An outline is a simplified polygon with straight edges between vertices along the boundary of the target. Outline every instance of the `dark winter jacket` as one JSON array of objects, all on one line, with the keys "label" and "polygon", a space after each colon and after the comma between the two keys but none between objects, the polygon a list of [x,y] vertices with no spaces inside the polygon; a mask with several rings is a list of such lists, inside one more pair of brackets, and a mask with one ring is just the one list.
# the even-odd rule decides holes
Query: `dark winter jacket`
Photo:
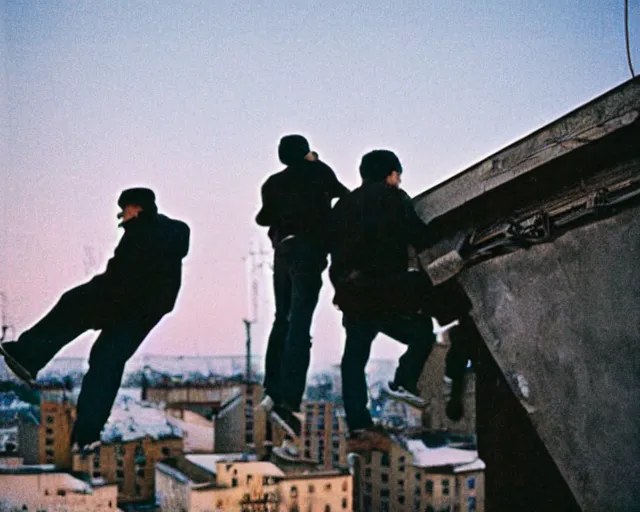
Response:
[{"label": "dark winter jacket", "polygon": [[95,277],[83,287],[88,295],[97,300],[105,310],[100,316],[105,319],[134,318],[145,316],[160,317],[173,309],[181,285],[182,259],[187,255],[189,248],[190,228],[183,222],[171,219],[161,214],[150,214],[143,211],[139,216],[123,224],[125,232],[115,250],[114,256],[109,260],[105,272]]},{"label": "dark winter jacket", "polygon": [[331,199],[345,196],[350,191],[339,182],[331,168],[321,161],[304,161],[290,166],[268,178],[262,187],[262,207],[255,220],[260,226],[269,226],[269,234],[274,247],[287,236],[291,235],[326,246],[328,229],[331,213]]},{"label": "dark winter jacket", "polygon": [[334,302],[344,311],[353,310],[378,314],[401,312],[419,308],[418,303],[425,293],[430,293],[432,286],[427,276],[420,272],[408,272],[408,253],[410,245],[420,252],[435,242],[434,233],[419,218],[408,195],[398,188],[390,187],[384,182],[365,183],[339,201],[333,209],[330,247],[331,257],[330,277],[336,291]]}]

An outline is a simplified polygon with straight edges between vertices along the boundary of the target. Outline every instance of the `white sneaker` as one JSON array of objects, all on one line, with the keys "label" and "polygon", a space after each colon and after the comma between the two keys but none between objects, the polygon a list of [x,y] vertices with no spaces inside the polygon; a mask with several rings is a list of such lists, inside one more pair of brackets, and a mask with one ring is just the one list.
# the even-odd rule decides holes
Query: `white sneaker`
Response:
[{"label": "white sneaker", "polygon": [[426,400],[416,394],[409,391],[400,385],[396,385],[392,382],[388,382],[383,388],[383,392],[395,400],[400,401],[421,409],[425,408],[427,404]]},{"label": "white sneaker", "polygon": [[299,457],[299,451],[297,445],[293,441],[286,439],[285,439],[282,444],[282,448],[289,456],[297,458]]}]

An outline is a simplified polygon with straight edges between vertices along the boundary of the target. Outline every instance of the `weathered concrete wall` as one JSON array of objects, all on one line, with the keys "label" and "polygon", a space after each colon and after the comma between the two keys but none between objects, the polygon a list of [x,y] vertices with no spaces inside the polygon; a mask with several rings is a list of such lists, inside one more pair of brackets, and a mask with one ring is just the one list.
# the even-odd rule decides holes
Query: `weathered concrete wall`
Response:
[{"label": "weathered concrete wall", "polygon": [[573,230],[551,243],[540,245],[486,261],[467,270],[459,278],[474,305],[473,315],[489,349],[529,416],[539,435],[582,508],[586,510],[636,510],[640,499],[640,450],[638,419],[640,415],[640,299],[640,210],[636,207],[608,219]]}]

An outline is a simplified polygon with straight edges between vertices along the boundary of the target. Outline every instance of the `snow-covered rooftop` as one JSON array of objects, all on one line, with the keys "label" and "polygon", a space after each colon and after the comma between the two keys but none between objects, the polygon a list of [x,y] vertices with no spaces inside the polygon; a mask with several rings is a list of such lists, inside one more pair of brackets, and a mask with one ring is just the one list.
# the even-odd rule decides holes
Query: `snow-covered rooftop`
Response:
[{"label": "snow-covered rooftop", "polygon": [[229,453],[225,454],[193,454],[185,455],[185,458],[190,462],[208,471],[213,474],[217,474],[217,469],[216,464],[219,462],[255,462],[257,459],[255,455],[250,455],[243,453]]},{"label": "snow-covered rooftop", "polygon": [[448,466],[453,466],[455,472],[466,471],[470,471],[476,468],[479,470],[485,467],[484,462],[479,458],[476,450],[465,450],[444,446],[433,448],[429,448],[422,440],[416,439],[411,439],[406,441],[407,449],[413,454],[413,466],[424,468]]},{"label": "snow-covered rooftop", "polygon": [[13,426],[18,420],[38,424],[38,415],[36,406],[27,402],[20,400],[16,393],[12,391],[0,392],[0,426]]},{"label": "snow-covered rooftop", "polygon": [[164,438],[183,437],[182,429],[157,405],[145,402],[141,402],[125,394],[119,394],[108,421],[101,434],[101,441],[105,443],[130,441],[148,436],[156,440]]}]

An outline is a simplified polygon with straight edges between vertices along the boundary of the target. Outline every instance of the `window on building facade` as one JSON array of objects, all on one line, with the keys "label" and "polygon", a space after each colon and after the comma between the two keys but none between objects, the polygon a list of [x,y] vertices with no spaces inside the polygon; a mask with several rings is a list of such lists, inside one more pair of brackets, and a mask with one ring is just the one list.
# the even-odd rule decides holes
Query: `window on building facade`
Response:
[{"label": "window on building facade", "polygon": [[345,498],[343,498],[342,501],[342,507],[343,509],[347,509],[348,507],[348,500]]},{"label": "window on building facade", "polygon": [[384,483],[388,483],[389,479],[389,475],[386,473],[381,473],[381,482]]},{"label": "window on building facade", "polygon": [[52,446],[54,443],[54,439],[50,438],[46,438],[45,441],[45,445],[48,446]]},{"label": "window on building facade", "polygon": [[388,489],[381,489],[380,492],[380,497],[383,498],[389,498],[390,494],[390,490]]},{"label": "window on building facade", "polygon": [[298,491],[296,486],[292,486],[290,490],[290,495],[293,499],[294,498],[298,496]]},{"label": "window on building facade", "polygon": [[468,500],[468,511],[471,512],[475,512],[477,509],[477,502],[476,497],[469,497]]},{"label": "window on building facade", "polygon": [[405,503],[405,497],[403,495],[399,495],[401,496],[398,496],[398,502],[401,506],[402,505]]},{"label": "window on building facade", "polygon": [[390,458],[388,453],[384,452],[381,457],[381,466],[385,467],[389,467],[390,465]]},{"label": "window on building facade", "polygon": [[365,468],[365,478],[370,478],[372,474],[372,472],[371,468]]},{"label": "window on building facade", "polygon": [[431,505],[427,505],[427,508],[426,506],[425,512],[435,512],[435,508]]},{"label": "window on building facade", "polygon": [[46,435],[53,435],[53,429],[51,428],[46,428]]},{"label": "window on building facade", "polygon": [[54,417],[49,415],[47,415],[45,419],[46,423],[49,424],[53,424],[54,422]]},{"label": "window on building facade", "polygon": [[162,447],[161,452],[163,457],[167,457],[170,455],[170,451],[169,447]]},{"label": "window on building facade", "polygon": [[116,478],[119,479],[124,479],[124,471],[119,469],[116,472]]},{"label": "window on building facade", "polygon": [[345,492],[348,490],[348,484],[346,480],[344,482],[343,480],[342,487],[342,491]]},{"label": "window on building facade", "polygon": [[331,484],[332,483],[329,483],[325,484],[325,488],[324,486],[325,491],[330,491],[332,487]]},{"label": "window on building facade", "polygon": [[468,489],[475,489],[476,482],[474,477],[471,477],[467,479],[467,485]]},{"label": "window on building facade", "polygon": [[444,496],[448,496],[450,493],[450,489],[449,485],[450,483],[448,479],[443,479],[442,482],[442,495]]},{"label": "window on building facade", "polygon": [[235,476],[233,479],[232,477],[232,484],[231,482],[232,487],[237,487],[238,485],[238,480]]},{"label": "window on building facade", "polygon": [[324,512],[331,512],[331,508],[329,504],[325,505]]},{"label": "window on building facade", "polygon": [[427,479],[425,483],[425,491],[427,495],[432,496],[433,494],[434,487],[434,483],[431,479]]},{"label": "window on building facade", "polygon": [[48,457],[54,457],[54,450],[50,449],[46,449],[48,450],[45,450],[45,455]]}]

